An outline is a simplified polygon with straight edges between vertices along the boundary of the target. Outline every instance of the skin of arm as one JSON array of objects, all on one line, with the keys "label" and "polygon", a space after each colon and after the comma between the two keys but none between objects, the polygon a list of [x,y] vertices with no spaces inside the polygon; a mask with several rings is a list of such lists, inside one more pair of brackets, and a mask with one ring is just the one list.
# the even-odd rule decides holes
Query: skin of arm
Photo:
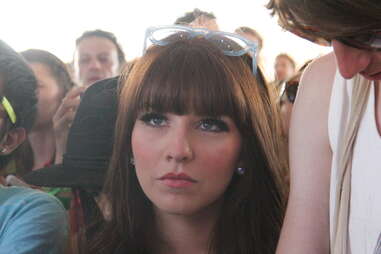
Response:
[{"label": "skin of arm", "polygon": [[332,87],[336,71],[335,56],[331,53],[316,60],[306,69],[301,79],[297,99],[294,105],[291,119],[290,132],[290,194],[284,222],[276,254],[329,254],[329,238],[330,234],[329,223],[329,196],[332,153],[329,142],[328,131],[328,114]]}]

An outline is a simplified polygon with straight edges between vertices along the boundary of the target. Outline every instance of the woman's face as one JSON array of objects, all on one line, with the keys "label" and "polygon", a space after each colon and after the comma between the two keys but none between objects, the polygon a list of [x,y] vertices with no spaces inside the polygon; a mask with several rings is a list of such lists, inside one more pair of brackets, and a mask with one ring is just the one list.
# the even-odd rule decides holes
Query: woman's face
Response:
[{"label": "woman's face", "polygon": [[233,120],[229,117],[204,117],[190,114],[184,115],[178,115],[170,113],[161,114],[161,113],[146,112],[139,115],[132,132],[132,146],[135,168],[138,180],[145,194],[152,202],[157,212],[186,215],[193,215],[217,203],[222,197],[231,180],[233,174],[238,165],[241,143],[241,136]]},{"label": "woman's face", "polygon": [[30,63],[29,65],[32,69],[35,75],[38,82],[37,92],[38,98],[38,103],[37,105],[38,109],[38,113],[35,125],[35,127],[39,127],[47,125],[52,124],[52,119],[60,104],[62,100],[64,95],[62,89],[58,85],[57,81],[51,73],[48,67],[43,64],[39,63]]}]

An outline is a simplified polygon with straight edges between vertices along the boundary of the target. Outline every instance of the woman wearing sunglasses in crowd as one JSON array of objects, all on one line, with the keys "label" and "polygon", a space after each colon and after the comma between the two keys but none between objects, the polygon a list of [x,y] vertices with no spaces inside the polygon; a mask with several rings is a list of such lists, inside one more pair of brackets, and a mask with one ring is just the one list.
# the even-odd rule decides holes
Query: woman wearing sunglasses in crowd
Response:
[{"label": "woman wearing sunglasses in crowd", "polygon": [[113,155],[104,190],[110,201],[111,217],[89,244],[88,253],[183,253],[274,253],[283,216],[283,206],[284,202],[280,175],[284,167],[278,158],[281,146],[279,142],[280,124],[275,121],[276,112],[260,71],[247,53],[256,47],[238,35],[174,26],[147,29],[146,41],[153,43],[129,72],[120,94]]},{"label": "woman wearing sunglasses in crowd", "polygon": [[298,70],[296,74],[295,74],[283,84],[281,95],[279,100],[280,112],[282,123],[282,135],[288,140],[289,125],[293,106],[297,93],[301,76],[303,72],[308,65],[313,60],[309,60]]}]

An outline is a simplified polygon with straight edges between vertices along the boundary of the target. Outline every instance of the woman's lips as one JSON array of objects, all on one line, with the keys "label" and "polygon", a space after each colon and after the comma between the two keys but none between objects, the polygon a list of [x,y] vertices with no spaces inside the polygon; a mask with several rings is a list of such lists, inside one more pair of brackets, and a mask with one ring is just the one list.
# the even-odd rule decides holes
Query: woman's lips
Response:
[{"label": "woman's lips", "polygon": [[158,180],[162,181],[163,183],[169,187],[174,188],[184,188],[192,185],[197,182],[197,181],[192,178],[184,173],[177,174],[175,173],[169,173],[159,178]]}]

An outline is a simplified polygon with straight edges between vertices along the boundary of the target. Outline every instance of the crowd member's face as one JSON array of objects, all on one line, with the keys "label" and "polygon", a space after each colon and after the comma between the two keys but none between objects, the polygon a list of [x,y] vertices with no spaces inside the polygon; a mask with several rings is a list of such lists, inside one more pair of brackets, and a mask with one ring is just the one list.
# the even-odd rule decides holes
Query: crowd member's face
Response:
[{"label": "crowd member's face", "polygon": [[119,67],[118,54],[116,46],[109,40],[105,38],[99,37],[88,37],[83,39],[77,46],[74,58],[74,70],[77,81],[80,85],[87,86],[91,85],[97,81],[100,80],[113,77],[118,75],[119,71]]},{"label": "crowd member's face", "polygon": [[275,68],[275,79],[279,81],[282,80],[282,81],[286,80],[291,77],[294,73],[294,68],[290,61],[287,58],[283,57],[277,57],[276,60],[274,68]]},{"label": "crowd member's face", "polygon": [[52,120],[54,115],[62,101],[64,95],[63,89],[59,87],[58,83],[47,66],[43,64],[39,63],[30,63],[29,65],[33,71],[35,75],[38,82],[37,92],[38,102],[37,106],[38,112],[36,121],[35,126],[36,128],[52,124]]},{"label": "crowd member's face", "polygon": [[349,79],[355,75],[359,73],[364,77],[369,80],[381,80],[381,52],[371,51],[364,50],[351,47],[333,39],[332,43],[338,67],[341,74],[344,78]]},{"label": "crowd member's face", "polygon": [[145,194],[153,203],[156,212],[183,215],[193,215],[212,207],[220,202],[236,168],[238,163],[241,145],[241,136],[232,119],[228,117],[212,118],[193,115],[179,115],[168,113],[164,114],[148,113],[142,113],[139,117],[134,126],[132,134],[132,146],[135,168],[138,180]]},{"label": "crowd member's face", "polygon": [[257,45],[259,44],[259,40],[258,37],[248,33],[245,33],[239,30],[236,30],[236,33],[249,40],[257,44]]}]

